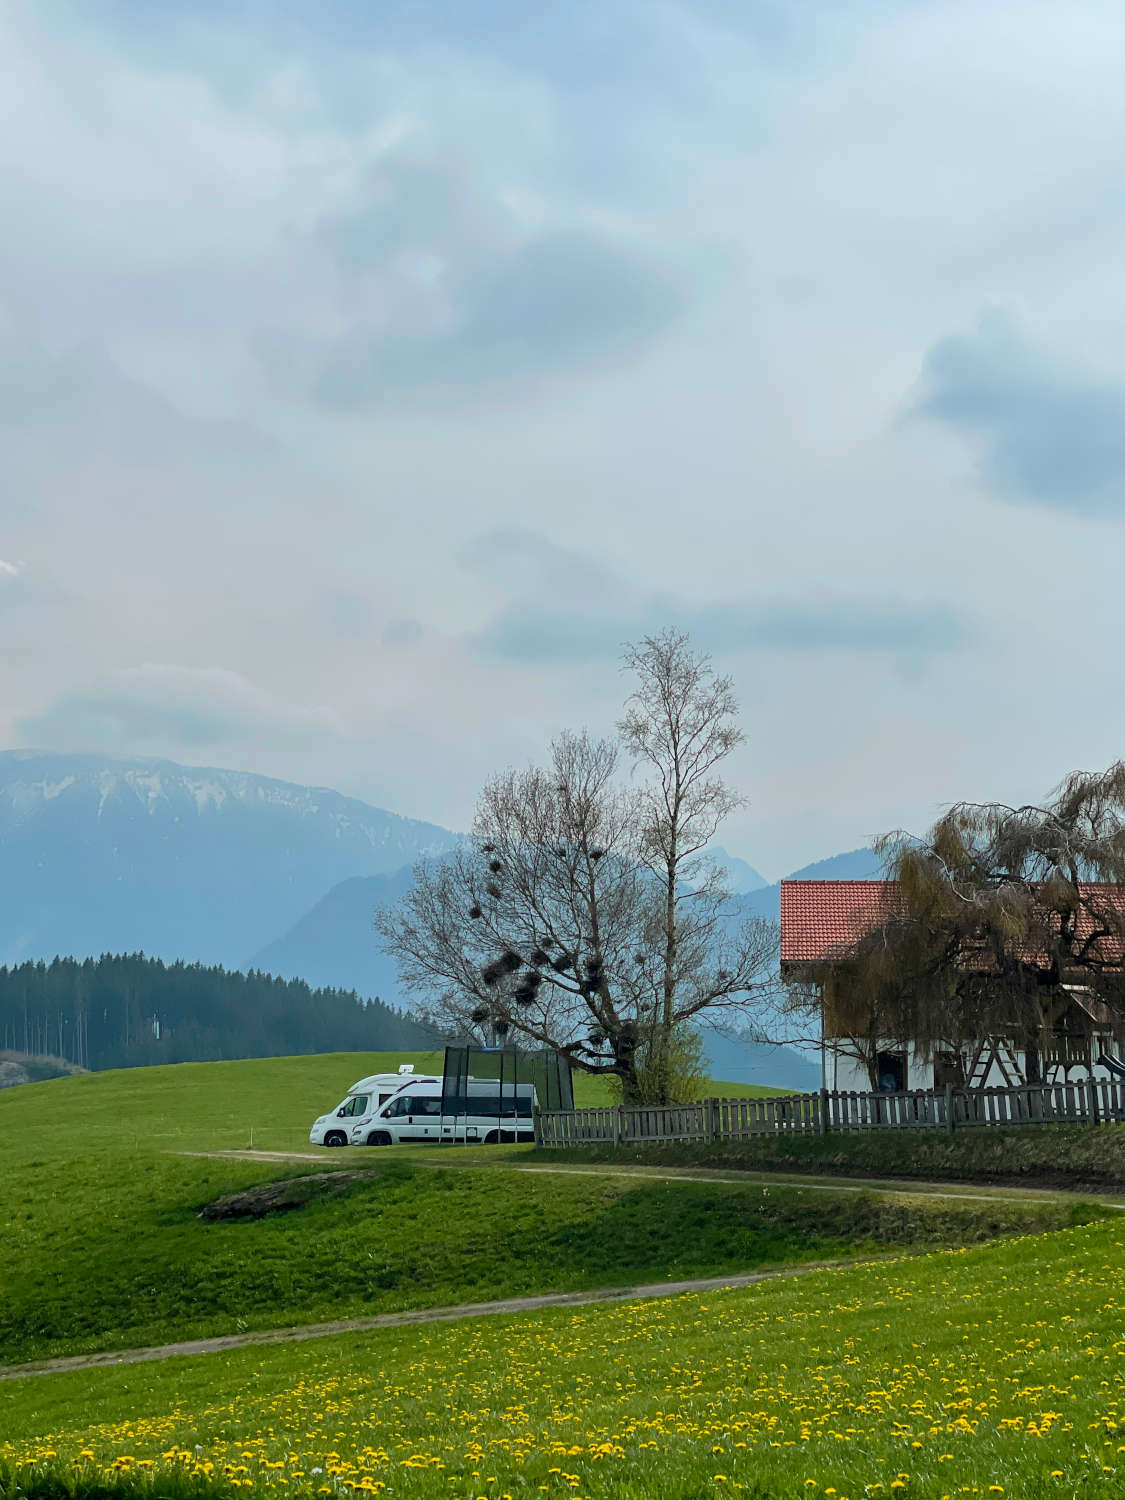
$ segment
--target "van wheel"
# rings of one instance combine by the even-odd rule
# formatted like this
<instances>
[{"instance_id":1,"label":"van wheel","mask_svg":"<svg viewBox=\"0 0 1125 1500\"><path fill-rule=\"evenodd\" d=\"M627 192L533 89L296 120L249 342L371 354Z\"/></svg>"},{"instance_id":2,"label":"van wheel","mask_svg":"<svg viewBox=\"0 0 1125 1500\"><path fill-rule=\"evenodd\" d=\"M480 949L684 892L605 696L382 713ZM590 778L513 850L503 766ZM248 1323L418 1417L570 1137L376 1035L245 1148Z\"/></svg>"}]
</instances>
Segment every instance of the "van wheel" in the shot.
<instances>
[{"instance_id":1,"label":"van wheel","mask_svg":"<svg viewBox=\"0 0 1125 1500\"><path fill-rule=\"evenodd\" d=\"M391 1137L388 1132L381 1131L370 1132L367 1138L367 1146L389 1146L393 1143Z\"/></svg>"},{"instance_id":2,"label":"van wheel","mask_svg":"<svg viewBox=\"0 0 1125 1500\"><path fill-rule=\"evenodd\" d=\"M499 1143L499 1135L497 1131L494 1130L487 1133L483 1140L483 1144L492 1145Z\"/></svg>"},{"instance_id":3,"label":"van wheel","mask_svg":"<svg viewBox=\"0 0 1125 1500\"><path fill-rule=\"evenodd\" d=\"M346 1136L343 1132L335 1131L329 1131L324 1138L324 1145L327 1147L343 1147L347 1145L347 1140Z\"/></svg>"}]
</instances>

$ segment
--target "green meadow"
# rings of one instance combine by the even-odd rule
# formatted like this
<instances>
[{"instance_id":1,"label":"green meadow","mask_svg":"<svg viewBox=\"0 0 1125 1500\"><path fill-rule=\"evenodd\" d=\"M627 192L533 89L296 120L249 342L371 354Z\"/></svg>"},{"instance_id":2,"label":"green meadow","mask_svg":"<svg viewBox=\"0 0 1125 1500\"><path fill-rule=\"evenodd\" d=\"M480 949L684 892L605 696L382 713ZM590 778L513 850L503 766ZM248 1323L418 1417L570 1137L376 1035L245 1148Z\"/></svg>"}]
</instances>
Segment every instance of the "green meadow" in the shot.
<instances>
[{"instance_id":1,"label":"green meadow","mask_svg":"<svg viewBox=\"0 0 1125 1500\"><path fill-rule=\"evenodd\" d=\"M204 1484L209 1494L382 1495L419 1500L552 1496L679 1500L738 1493L767 1500L819 1495L849 1500L996 1495L1041 1500L1120 1496L1125 1490L1125 1332L1121 1323L1125 1225L1118 1220L980 1247L818 1272L753 1288L360 1334L276 1347L0 1383L1 1497L98 1494L185 1497Z\"/></svg>"},{"instance_id":2,"label":"green meadow","mask_svg":"<svg viewBox=\"0 0 1125 1500\"><path fill-rule=\"evenodd\" d=\"M1118 1289L1125 1266L1125 1224L1107 1208L1061 1195L952 1197L824 1190L748 1178L733 1182L514 1170L536 1160L529 1148L316 1151L307 1148L307 1125L362 1074L397 1067L399 1056L338 1056L129 1070L26 1085L1 1093L0 1364L546 1292L611 1287L788 1266L799 1276L737 1290L429 1324L148 1363L0 1380L0 1500L203 1500L240 1494L456 1496L690 1497L735 1492L766 1497L997 1494L1062 1497L1125 1493L1116 1451L1125 1355ZM298 1178L290 1211L206 1221L199 1212L219 1197ZM246 1147L252 1120L256 1146L309 1154L291 1162L187 1154Z\"/></svg>"},{"instance_id":3,"label":"green meadow","mask_svg":"<svg viewBox=\"0 0 1125 1500\"><path fill-rule=\"evenodd\" d=\"M809 1193L779 1185L677 1182L588 1174L538 1176L496 1169L528 1160L528 1148L355 1149L316 1152L303 1142L311 1162L230 1159L188 1154L244 1144L247 1119L258 1120L255 1139L277 1149L294 1118L306 1124L363 1072L389 1067L397 1058L345 1057L186 1065L80 1076L12 1089L0 1097L0 1148L6 1227L0 1242L0 1363L551 1291L587 1289L836 1258L904 1245L957 1244L1069 1222L1073 1209L1063 1202L918 1203L875 1195ZM220 1197L270 1181L351 1170L347 1184L309 1184L305 1202L290 1212L206 1222L199 1211Z\"/></svg>"}]
</instances>

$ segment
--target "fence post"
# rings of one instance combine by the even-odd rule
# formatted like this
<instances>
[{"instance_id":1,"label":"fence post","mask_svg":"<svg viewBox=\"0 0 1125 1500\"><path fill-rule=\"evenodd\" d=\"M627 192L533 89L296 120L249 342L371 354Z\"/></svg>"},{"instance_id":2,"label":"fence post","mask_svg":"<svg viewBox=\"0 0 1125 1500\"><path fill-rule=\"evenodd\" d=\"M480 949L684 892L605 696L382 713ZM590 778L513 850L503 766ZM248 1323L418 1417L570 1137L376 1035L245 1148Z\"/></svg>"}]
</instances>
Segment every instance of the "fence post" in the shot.
<instances>
[{"instance_id":1,"label":"fence post","mask_svg":"<svg viewBox=\"0 0 1125 1500\"><path fill-rule=\"evenodd\" d=\"M704 1142L710 1142L714 1140L715 1136L714 1120L712 1106L716 1101L709 1098L701 1101L702 1125L702 1133Z\"/></svg>"},{"instance_id":2,"label":"fence post","mask_svg":"<svg viewBox=\"0 0 1125 1500\"><path fill-rule=\"evenodd\" d=\"M618 1105L613 1108L612 1115L612 1144L615 1148L621 1144L624 1132L624 1105Z\"/></svg>"},{"instance_id":3,"label":"fence post","mask_svg":"<svg viewBox=\"0 0 1125 1500\"><path fill-rule=\"evenodd\" d=\"M1100 1123L1096 1081L1092 1075L1087 1078L1089 1109L1089 1123L1096 1126Z\"/></svg>"},{"instance_id":4,"label":"fence post","mask_svg":"<svg viewBox=\"0 0 1125 1500\"><path fill-rule=\"evenodd\" d=\"M945 1101L945 1128L947 1133L952 1134L954 1130L953 1099L953 1086L951 1081L947 1081L944 1087Z\"/></svg>"},{"instance_id":5,"label":"fence post","mask_svg":"<svg viewBox=\"0 0 1125 1500\"><path fill-rule=\"evenodd\" d=\"M537 1149L542 1147L542 1137L541 1112L537 1102L533 1108L533 1130L534 1144Z\"/></svg>"},{"instance_id":6,"label":"fence post","mask_svg":"<svg viewBox=\"0 0 1125 1500\"><path fill-rule=\"evenodd\" d=\"M828 1112L828 1092L826 1088L822 1087L819 1092L819 1135L827 1135L829 1129Z\"/></svg>"}]
</instances>

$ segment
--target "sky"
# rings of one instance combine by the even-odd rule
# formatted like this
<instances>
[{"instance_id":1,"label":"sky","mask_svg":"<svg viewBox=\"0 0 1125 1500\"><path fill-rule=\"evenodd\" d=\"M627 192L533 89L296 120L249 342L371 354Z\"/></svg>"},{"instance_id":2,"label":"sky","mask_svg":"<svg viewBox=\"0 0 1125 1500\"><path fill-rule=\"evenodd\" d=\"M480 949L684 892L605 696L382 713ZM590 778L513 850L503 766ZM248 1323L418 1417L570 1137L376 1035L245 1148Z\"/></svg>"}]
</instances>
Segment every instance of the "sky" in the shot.
<instances>
[{"instance_id":1,"label":"sky","mask_svg":"<svg viewBox=\"0 0 1125 1500\"><path fill-rule=\"evenodd\" d=\"M921 832L950 801L1039 798L1071 769L1102 767L1125 752L1123 525L1125 514L1125 13L1118 0L992 0L578 0L543 8L518 0L164 0L8 0L0 35L0 746L158 755L331 786L402 813L464 829L488 774L539 759L563 727L611 731L627 690L621 648L666 625L685 631L735 683L746 741L726 769L746 801L721 841L771 878L899 826Z\"/></svg>"}]
</instances>

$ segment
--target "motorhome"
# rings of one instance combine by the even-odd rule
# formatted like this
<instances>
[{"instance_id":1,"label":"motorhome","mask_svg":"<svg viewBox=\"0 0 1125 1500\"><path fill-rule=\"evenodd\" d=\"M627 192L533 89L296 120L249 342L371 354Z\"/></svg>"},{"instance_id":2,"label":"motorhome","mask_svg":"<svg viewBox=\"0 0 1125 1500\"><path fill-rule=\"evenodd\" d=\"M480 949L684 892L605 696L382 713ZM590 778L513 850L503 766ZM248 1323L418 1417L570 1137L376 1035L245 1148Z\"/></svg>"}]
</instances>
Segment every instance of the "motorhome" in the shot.
<instances>
[{"instance_id":1,"label":"motorhome","mask_svg":"<svg viewBox=\"0 0 1125 1500\"><path fill-rule=\"evenodd\" d=\"M315 1120L309 1138L312 1144L336 1147L352 1144L385 1145L404 1143L491 1143L533 1140L533 1116L537 1100L535 1087L531 1083L502 1085L496 1080L468 1078L457 1095L443 1094L443 1079L411 1075L375 1075L354 1085L336 1110ZM397 1087L384 1089L381 1080L393 1080Z\"/></svg>"},{"instance_id":2,"label":"motorhome","mask_svg":"<svg viewBox=\"0 0 1125 1500\"><path fill-rule=\"evenodd\" d=\"M336 1146L363 1144L365 1127L369 1127L373 1116L405 1087L412 1084L440 1082L431 1076L416 1075L414 1064L402 1064L396 1072L371 1075L352 1085L346 1096L335 1109L317 1118L310 1131L310 1142L314 1144Z\"/></svg>"}]
</instances>

